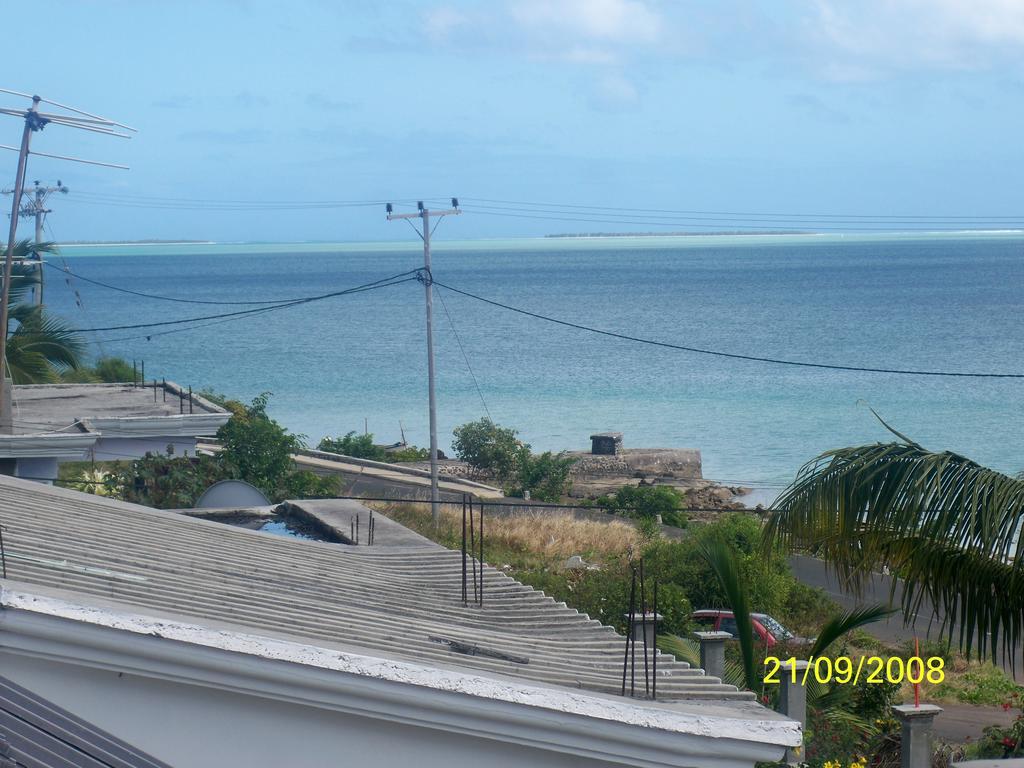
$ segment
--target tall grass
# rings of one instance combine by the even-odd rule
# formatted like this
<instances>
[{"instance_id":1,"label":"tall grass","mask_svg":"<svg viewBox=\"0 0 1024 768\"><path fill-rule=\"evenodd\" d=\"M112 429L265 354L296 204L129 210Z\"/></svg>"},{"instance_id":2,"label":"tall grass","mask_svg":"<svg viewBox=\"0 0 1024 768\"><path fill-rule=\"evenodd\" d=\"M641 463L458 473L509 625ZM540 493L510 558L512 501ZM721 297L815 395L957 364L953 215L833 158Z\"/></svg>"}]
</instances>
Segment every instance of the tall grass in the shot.
<instances>
[{"instance_id":1,"label":"tall grass","mask_svg":"<svg viewBox=\"0 0 1024 768\"><path fill-rule=\"evenodd\" d=\"M485 514L485 554L508 555L515 553L551 560L564 559L574 555L598 559L611 556L620 556L640 549L641 538L636 529L619 521L600 522L576 519L568 515L553 513L529 513L517 515ZM431 520L429 503L401 503L380 507L381 511L389 517L427 537L453 549L461 546L462 509L442 508L440 525L436 530Z\"/></svg>"}]
</instances>

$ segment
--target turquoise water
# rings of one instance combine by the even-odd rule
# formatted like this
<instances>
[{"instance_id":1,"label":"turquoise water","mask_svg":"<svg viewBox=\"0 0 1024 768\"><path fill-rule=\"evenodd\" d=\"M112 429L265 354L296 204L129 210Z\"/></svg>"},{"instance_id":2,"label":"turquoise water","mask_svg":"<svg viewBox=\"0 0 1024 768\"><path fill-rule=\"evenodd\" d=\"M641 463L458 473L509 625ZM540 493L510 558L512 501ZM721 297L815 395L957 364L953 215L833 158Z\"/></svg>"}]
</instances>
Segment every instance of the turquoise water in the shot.
<instances>
[{"instance_id":1,"label":"turquoise water","mask_svg":"<svg viewBox=\"0 0 1024 768\"><path fill-rule=\"evenodd\" d=\"M749 355L875 367L1024 372L1024 234L880 236L732 236L434 242L435 279L515 306L621 333ZM494 420L515 427L537 449L583 449L592 431L621 430L627 446L701 448L706 477L770 488L787 484L802 463L828 448L889 438L865 405L929 448L952 449L1006 472L1024 469L1023 380L944 379L793 368L678 352L601 337L519 316L440 289ZM89 334L99 352L146 360L146 374L244 397L271 390L273 416L311 440L364 428L364 419L380 441L396 441L401 421L410 443L427 443L423 292L416 282L168 335L124 340L139 330ZM67 247L67 262L82 275L139 291L214 301L240 301L304 296L350 287L420 266L418 241L400 244L246 244ZM173 304L130 296L73 280L85 309L79 309L61 275L48 270L47 304L82 328L205 315L244 308ZM485 412L441 302L435 301L440 435L446 451L453 427Z\"/></svg>"}]
</instances>

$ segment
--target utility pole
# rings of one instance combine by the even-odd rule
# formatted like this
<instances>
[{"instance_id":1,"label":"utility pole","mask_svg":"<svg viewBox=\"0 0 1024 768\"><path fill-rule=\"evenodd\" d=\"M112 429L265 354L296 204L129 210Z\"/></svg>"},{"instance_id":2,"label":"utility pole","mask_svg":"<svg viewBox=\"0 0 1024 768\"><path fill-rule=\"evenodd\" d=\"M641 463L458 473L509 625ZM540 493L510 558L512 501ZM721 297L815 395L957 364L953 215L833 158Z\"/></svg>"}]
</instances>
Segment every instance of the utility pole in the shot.
<instances>
[{"instance_id":1,"label":"utility pole","mask_svg":"<svg viewBox=\"0 0 1024 768\"><path fill-rule=\"evenodd\" d=\"M0 144L0 148L18 152L18 161L12 197L11 222L4 261L2 285L0 289L0 434L13 432L12 407L12 390L8 388L6 358L8 335L9 294L19 214L24 188L24 183L32 134L42 130L47 124L55 124L101 134L131 139L130 134L117 132L114 128L122 128L135 133L133 128L81 110L38 96L0 88L0 92L30 99L32 105L26 109L0 108L0 114L21 118L24 122L20 148ZM31 154L63 160L101 166L126 169L126 166L66 156L35 152ZM39 103L45 103L60 111L42 114L39 110Z\"/></svg>"},{"instance_id":2,"label":"utility pole","mask_svg":"<svg viewBox=\"0 0 1024 768\"><path fill-rule=\"evenodd\" d=\"M52 211L46 207L48 199L52 194L57 193L67 194L69 190L59 179L56 186L43 186L37 179L32 189L22 191L24 200L19 211L19 215L24 218L33 218L35 222L35 243L43 243L44 235L44 226L46 215ZM42 305L45 276L41 254L35 253L34 258L37 262L37 284L33 289L36 305ZM2 194L14 194L12 189L4 189Z\"/></svg>"},{"instance_id":3,"label":"utility pole","mask_svg":"<svg viewBox=\"0 0 1024 768\"><path fill-rule=\"evenodd\" d=\"M38 108L40 97L33 95L31 107L24 112L24 124L15 179L10 226L4 264L2 288L0 292L0 430L14 432L11 411L11 395L8 391L7 382L6 355L8 327L9 290L12 273L13 257L18 221L18 215L23 189L31 136L34 132L42 130L48 121L39 115Z\"/></svg>"},{"instance_id":4,"label":"utility pole","mask_svg":"<svg viewBox=\"0 0 1024 768\"><path fill-rule=\"evenodd\" d=\"M451 209L432 211L424 206L422 201L418 202L418 211L414 213L395 214L391 202L386 205L388 221L420 219L422 223L422 230L417 232L424 243L424 267L419 279L424 284L426 309L426 331L428 366L428 389L430 444L431 504L432 519L435 527L440 523L438 476L436 399L435 380L435 366L432 321L432 282L430 239L432 232L430 221L432 217L441 218L447 215L461 215L457 198L451 198Z\"/></svg>"}]
</instances>

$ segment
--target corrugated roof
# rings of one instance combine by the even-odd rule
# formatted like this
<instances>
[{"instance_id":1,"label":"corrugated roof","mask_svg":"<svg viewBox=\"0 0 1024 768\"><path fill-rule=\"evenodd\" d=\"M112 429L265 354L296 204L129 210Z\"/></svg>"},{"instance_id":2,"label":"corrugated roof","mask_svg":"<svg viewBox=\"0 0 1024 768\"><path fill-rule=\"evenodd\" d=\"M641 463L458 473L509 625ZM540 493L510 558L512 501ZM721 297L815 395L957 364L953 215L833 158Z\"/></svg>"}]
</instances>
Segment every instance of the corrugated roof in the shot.
<instances>
[{"instance_id":1,"label":"corrugated roof","mask_svg":"<svg viewBox=\"0 0 1024 768\"><path fill-rule=\"evenodd\" d=\"M0 676L0 768L170 768L167 764L155 759L4 678Z\"/></svg>"},{"instance_id":2,"label":"corrugated roof","mask_svg":"<svg viewBox=\"0 0 1024 768\"><path fill-rule=\"evenodd\" d=\"M461 553L437 548L356 547L283 538L9 478L0 478L0 521L4 526L9 580L72 592L87 605L90 598L156 617L185 618L213 629L222 626L314 645L354 648L379 657L403 659L608 693L620 691L625 639L613 630L490 567L485 568L486 600L483 609L461 603ZM753 697L668 656L658 655L658 699L713 699L748 700ZM476 647L475 655L458 651Z\"/></svg>"}]
</instances>

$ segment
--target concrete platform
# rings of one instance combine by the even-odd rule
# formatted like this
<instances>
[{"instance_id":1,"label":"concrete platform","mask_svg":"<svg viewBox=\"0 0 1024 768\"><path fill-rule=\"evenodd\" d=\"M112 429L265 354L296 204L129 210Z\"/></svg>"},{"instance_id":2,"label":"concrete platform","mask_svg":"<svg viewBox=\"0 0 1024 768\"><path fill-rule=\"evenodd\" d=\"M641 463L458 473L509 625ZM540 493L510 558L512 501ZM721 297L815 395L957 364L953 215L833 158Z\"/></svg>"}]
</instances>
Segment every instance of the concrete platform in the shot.
<instances>
[{"instance_id":1,"label":"concrete platform","mask_svg":"<svg viewBox=\"0 0 1024 768\"><path fill-rule=\"evenodd\" d=\"M369 529L371 515L374 524L373 548L416 548L438 550L445 548L391 520L381 513L370 509L357 501L341 499L320 499L316 500L285 500L277 510L287 516L295 516L314 526L328 529L332 536L349 545L370 546ZM353 520L358 520L358 541L353 540L352 526Z\"/></svg>"}]
</instances>

